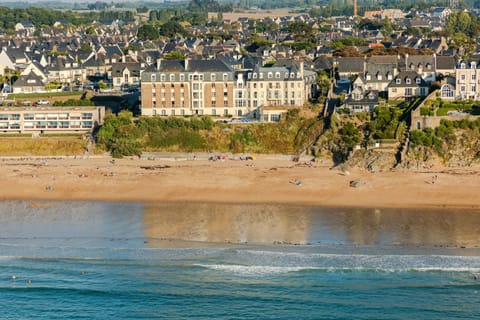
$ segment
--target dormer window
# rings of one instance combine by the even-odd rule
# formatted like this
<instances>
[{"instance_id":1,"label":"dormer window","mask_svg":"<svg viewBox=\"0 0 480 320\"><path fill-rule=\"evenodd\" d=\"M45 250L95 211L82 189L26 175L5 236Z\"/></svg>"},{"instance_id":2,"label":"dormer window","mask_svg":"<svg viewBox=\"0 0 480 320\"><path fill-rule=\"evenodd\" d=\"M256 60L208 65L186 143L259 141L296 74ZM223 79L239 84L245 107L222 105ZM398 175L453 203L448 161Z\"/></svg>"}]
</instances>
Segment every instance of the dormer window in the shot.
<instances>
[{"instance_id":1,"label":"dormer window","mask_svg":"<svg viewBox=\"0 0 480 320\"><path fill-rule=\"evenodd\" d=\"M289 73L287 71L285 74L285 79L287 79L289 75Z\"/></svg>"},{"instance_id":2,"label":"dormer window","mask_svg":"<svg viewBox=\"0 0 480 320\"><path fill-rule=\"evenodd\" d=\"M411 79L410 78L406 78L405 81L406 84L411 84Z\"/></svg>"},{"instance_id":3,"label":"dormer window","mask_svg":"<svg viewBox=\"0 0 480 320\"><path fill-rule=\"evenodd\" d=\"M223 81L227 81L228 79L228 74L224 73L223 76Z\"/></svg>"},{"instance_id":4,"label":"dormer window","mask_svg":"<svg viewBox=\"0 0 480 320\"><path fill-rule=\"evenodd\" d=\"M421 84L421 78L416 78L416 84Z\"/></svg>"},{"instance_id":5,"label":"dormer window","mask_svg":"<svg viewBox=\"0 0 480 320\"><path fill-rule=\"evenodd\" d=\"M216 74L212 73L210 76L211 80L212 81L216 81Z\"/></svg>"},{"instance_id":6,"label":"dormer window","mask_svg":"<svg viewBox=\"0 0 480 320\"><path fill-rule=\"evenodd\" d=\"M429 63L427 63L426 66L427 70L431 70L432 65Z\"/></svg>"},{"instance_id":7,"label":"dormer window","mask_svg":"<svg viewBox=\"0 0 480 320\"><path fill-rule=\"evenodd\" d=\"M398 79L396 79L396 84L401 84L401 79L396 78Z\"/></svg>"},{"instance_id":8,"label":"dormer window","mask_svg":"<svg viewBox=\"0 0 480 320\"><path fill-rule=\"evenodd\" d=\"M275 74L275 78L279 79L280 77L280 72L276 72Z\"/></svg>"},{"instance_id":9,"label":"dormer window","mask_svg":"<svg viewBox=\"0 0 480 320\"><path fill-rule=\"evenodd\" d=\"M185 75L184 74L180 74L180 81L182 81L182 83L185 79Z\"/></svg>"},{"instance_id":10,"label":"dormer window","mask_svg":"<svg viewBox=\"0 0 480 320\"><path fill-rule=\"evenodd\" d=\"M301 75L298 71L297 74L297 78L301 78Z\"/></svg>"},{"instance_id":11,"label":"dormer window","mask_svg":"<svg viewBox=\"0 0 480 320\"><path fill-rule=\"evenodd\" d=\"M295 78L295 74L293 72L291 73L290 74L290 78L293 78L291 79Z\"/></svg>"},{"instance_id":12,"label":"dormer window","mask_svg":"<svg viewBox=\"0 0 480 320\"><path fill-rule=\"evenodd\" d=\"M170 74L169 78L170 82L174 81L175 76L173 75L175 74Z\"/></svg>"},{"instance_id":13,"label":"dormer window","mask_svg":"<svg viewBox=\"0 0 480 320\"><path fill-rule=\"evenodd\" d=\"M263 73L259 73L259 79L263 79L264 75L263 77Z\"/></svg>"},{"instance_id":14,"label":"dormer window","mask_svg":"<svg viewBox=\"0 0 480 320\"><path fill-rule=\"evenodd\" d=\"M253 73L253 79L257 79L257 73Z\"/></svg>"},{"instance_id":15,"label":"dormer window","mask_svg":"<svg viewBox=\"0 0 480 320\"><path fill-rule=\"evenodd\" d=\"M161 74L160 79L161 81L165 81L166 79L166 75L165 74Z\"/></svg>"},{"instance_id":16,"label":"dormer window","mask_svg":"<svg viewBox=\"0 0 480 320\"><path fill-rule=\"evenodd\" d=\"M475 62L471 62L471 69L475 69L476 67L476 63Z\"/></svg>"},{"instance_id":17,"label":"dormer window","mask_svg":"<svg viewBox=\"0 0 480 320\"><path fill-rule=\"evenodd\" d=\"M415 70L415 65L412 63L410 66L411 71L412 70Z\"/></svg>"},{"instance_id":18,"label":"dormer window","mask_svg":"<svg viewBox=\"0 0 480 320\"><path fill-rule=\"evenodd\" d=\"M377 75L377 80L381 81L383 77L382 76L380 73L378 74Z\"/></svg>"},{"instance_id":19,"label":"dormer window","mask_svg":"<svg viewBox=\"0 0 480 320\"><path fill-rule=\"evenodd\" d=\"M370 100L373 100L375 97L376 96L372 93L370 93L368 97L369 97Z\"/></svg>"},{"instance_id":20,"label":"dormer window","mask_svg":"<svg viewBox=\"0 0 480 320\"><path fill-rule=\"evenodd\" d=\"M466 65L463 61L460 65L461 70L462 69L465 69L466 67Z\"/></svg>"},{"instance_id":21,"label":"dormer window","mask_svg":"<svg viewBox=\"0 0 480 320\"><path fill-rule=\"evenodd\" d=\"M273 73L272 72L268 72L268 79L272 79L273 77Z\"/></svg>"},{"instance_id":22,"label":"dormer window","mask_svg":"<svg viewBox=\"0 0 480 320\"><path fill-rule=\"evenodd\" d=\"M371 75L370 74L366 74L366 80L371 80Z\"/></svg>"},{"instance_id":23,"label":"dormer window","mask_svg":"<svg viewBox=\"0 0 480 320\"><path fill-rule=\"evenodd\" d=\"M388 80L392 80L393 77L391 73L387 73L387 78Z\"/></svg>"},{"instance_id":24,"label":"dormer window","mask_svg":"<svg viewBox=\"0 0 480 320\"><path fill-rule=\"evenodd\" d=\"M156 76L157 75L153 74L151 76L151 82L155 82L156 80Z\"/></svg>"},{"instance_id":25,"label":"dormer window","mask_svg":"<svg viewBox=\"0 0 480 320\"><path fill-rule=\"evenodd\" d=\"M417 67L418 69L422 68L422 64L420 62Z\"/></svg>"}]
</instances>

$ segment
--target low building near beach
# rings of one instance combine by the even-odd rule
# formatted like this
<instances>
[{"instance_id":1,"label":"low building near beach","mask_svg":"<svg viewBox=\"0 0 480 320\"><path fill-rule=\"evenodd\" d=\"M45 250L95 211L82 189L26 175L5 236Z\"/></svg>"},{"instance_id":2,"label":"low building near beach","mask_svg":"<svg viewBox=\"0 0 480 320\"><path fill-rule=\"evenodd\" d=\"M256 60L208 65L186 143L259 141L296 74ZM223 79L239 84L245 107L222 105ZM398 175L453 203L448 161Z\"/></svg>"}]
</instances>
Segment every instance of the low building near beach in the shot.
<instances>
[{"instance_id":1,"label":"low building near beach","mask_svg":"<svg viewBox=\"0 0 480 320\"><path fill-rule=\"evenodd\" d=\"M0 108L0 133L77 133L85 133L93 131L96 127L103 124L105 115L105 107L101 106L89 107L12 107Z\"/></svg>"}]
</instances>

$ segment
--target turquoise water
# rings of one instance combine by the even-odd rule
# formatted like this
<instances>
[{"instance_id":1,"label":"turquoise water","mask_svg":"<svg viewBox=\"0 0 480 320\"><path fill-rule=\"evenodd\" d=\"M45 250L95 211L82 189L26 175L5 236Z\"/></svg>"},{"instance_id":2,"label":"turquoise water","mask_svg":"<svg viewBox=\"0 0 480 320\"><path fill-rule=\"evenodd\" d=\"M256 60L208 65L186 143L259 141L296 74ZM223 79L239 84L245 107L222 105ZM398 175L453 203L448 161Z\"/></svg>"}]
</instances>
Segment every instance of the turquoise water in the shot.
<instances>
[{"instance_id":1,"label":"turquoise water","mask_svg":"<svg viewBox=\"0 0 480 320\"><path fill-rule=\"evenodd\" d=\"M27 202L11 201L0 203L0 319L312 319L480 319L480 280L473 280L473 274L480 271L480 232L480 213L471 211L343 209L307 207L163 204L153 205L118 203L75 202Z\"/></svg>"}]
</instances>

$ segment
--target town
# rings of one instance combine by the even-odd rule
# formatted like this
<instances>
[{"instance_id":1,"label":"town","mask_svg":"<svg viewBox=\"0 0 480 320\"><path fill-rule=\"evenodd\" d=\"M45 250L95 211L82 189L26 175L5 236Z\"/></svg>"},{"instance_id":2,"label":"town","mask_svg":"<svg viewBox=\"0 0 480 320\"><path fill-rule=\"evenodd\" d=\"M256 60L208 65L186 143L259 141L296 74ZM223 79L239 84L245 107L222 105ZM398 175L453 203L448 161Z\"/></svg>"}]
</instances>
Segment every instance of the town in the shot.
<instances>
[{"instance_id":1,"label":"town","mask_svg":"<svg viewBox=\"0 0 480 320\"><path fill-rule=\"evenodd\" d=\"M184 146L186 151L219 149L234 152L252 151L318 155L332 152L335 161L344 161L356 150L390 150L396 159L391 165L397 165L408 150L417 161L435 151L443 159L463 158L468 163L476 159L478 146L472 147L468 161L465 154L454 156L458 140L468 139L455 133L456 128L478 129L480 110L480 9L453 1L439 1L439 6L405 6L401 8L373 8L360 1L344 2L340 9L325 4L295 10L277 9L263 10L247 1L234 3L194 0L179 6L172 4L154 8L143 6L132 8L99 2L71 11L37 8L0 8L3 23L0 27L0 71L2 83L0 131L7 134L32 134L97 132L96 141L112 152L112 141L117 129L112 123L133 124L127 136L138 136L138 126L156 126L148 118L165 119L187 129L190 143L195 137L203 141L187 145L176 135L172 144ZM198 123L193 119L200 119L201 128L211 131L217 126L230 124L236 126L227 143L209 142L204 133L198 133ZM285 147L272 147L275 143L258 143L259 128L269 128L270 135L293 134L296 141ZM294 134L270 128L288 120L299 125ZM144 148L137 141L115 155L136 155ZM149 136L149 147L168 151L169 145L158 143L159 137Z\"/></svg>"}]
</instances>

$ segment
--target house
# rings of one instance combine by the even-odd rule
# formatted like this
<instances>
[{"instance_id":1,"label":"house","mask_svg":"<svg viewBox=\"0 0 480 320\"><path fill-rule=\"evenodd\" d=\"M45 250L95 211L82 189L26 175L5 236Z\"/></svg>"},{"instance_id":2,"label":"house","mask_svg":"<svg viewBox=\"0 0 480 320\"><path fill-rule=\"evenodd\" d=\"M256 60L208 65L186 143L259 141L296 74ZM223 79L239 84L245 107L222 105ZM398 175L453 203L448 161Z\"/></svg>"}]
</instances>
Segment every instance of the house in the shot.
<instances>
[{"instance_id":1,"label":"house","mask_svg":"<svg viewBox=\"0 0 480 320\"><path fill-rule=\"evenodd\" d=\"M359 74L363 74L365 70L365 57L337 57L338 71L338 75L341 80L348 80L351 76L355 76Z\"/></svg>"},{"instance_id":2,"label":"house","mask_svg":"<svg viewBox=\"0 0 480 320\"><path fill-rule=\"evenodd\" d=\"M126 86L139 85L140 81L141 72L140 63L114 63L112 66L112 73L113 87L116 91Z\"/></svg>"},{"instance_id":3,"label":"house","mask_svg":"<svg viewBox=\"0 0 480 320\"><path fill-rule=\"evenodd\" d=\"M31 22L26 21L22 22L16 23L14 27L16 32L25 31L26 31L28 35L33 35L33 34L35 31L35 27Z\"/></svg>"},{"instance_id":4,"label":"house","mask_svg":"<svg viewBox=\"0 0 480 320\"><path fill-rule=\"evenodd\" d=\"M428 93L428 86L424 79L421 76L421 75L414 71L401 71L390 83L388 87L388 100L408 100L413 98L426 96Z\"/></svg>"},{"instance_id":5,"label":"house","mask_svg":"<svg viewBox=\"0 0 480 320\"><path fill-rule=\"evenodd\" d=\"M432 82L436 80L435 67L435 55L411 55L407 54L399 60L400 69L405 70L414 71L421 75L422 78L427 82Z\"/></svg>"},{"instance_id":6,"label":"house","mask_svg":"<svg viewBox=\"0 0 480 320\"><path fill-rule=\"evenodd\" d=\"M472 61L466 60L461 60L457 63L455 72L456 78L456 93L455 95L457 99L469 99L480 100L479 87L480 80L480 76L479 61L477 60Z\"/></svg>"},{"instance_id":7,"label":"house","mask_svg":"<svg viewBox=\"0 0 480 320\"><path fill-rule=\"evenodd\" d=\"M15 68L15 62L11 60L13 59L7 54L6 50L2 50L0 53L0 75L4 75L5 69L14 70Z\"/></svg>"},{"instance_id":8,"label":"house","mask_svg":"<svg viewBox=\"0 0 480 320\"><path fill-rule=\"evenodd\" d=\"M25 75L21 75L13 85L12 84L13 93L28 93L39 92L44 91L44 84L41 77L37 75L32 71L31 72Z\"/></svg>"},{"instance_id":9,"label":"house","mask_svg":"<svg viewBox=\"0 0 480 320\"><path fill-rule=\"evenodd\" d=\"M347 96L344 102L340 107L342 109L348 109L350 113L361 112L373 112L375 108L379 105L379 95L378 91L374 90L363 90L359 87L353 89L351 93Z\"/></svg>"},{"instance_id":10,"label":"house","mask_svg":"<svg viewBox=\"0 0 480 320\"><path fill-rule=\"evenodd\" d=\"M443 20L446 20L452 12L450 8L446 7L437 7L432 10L431 16L435 18L439 18Z\"/></svg>"}]
</instances>

